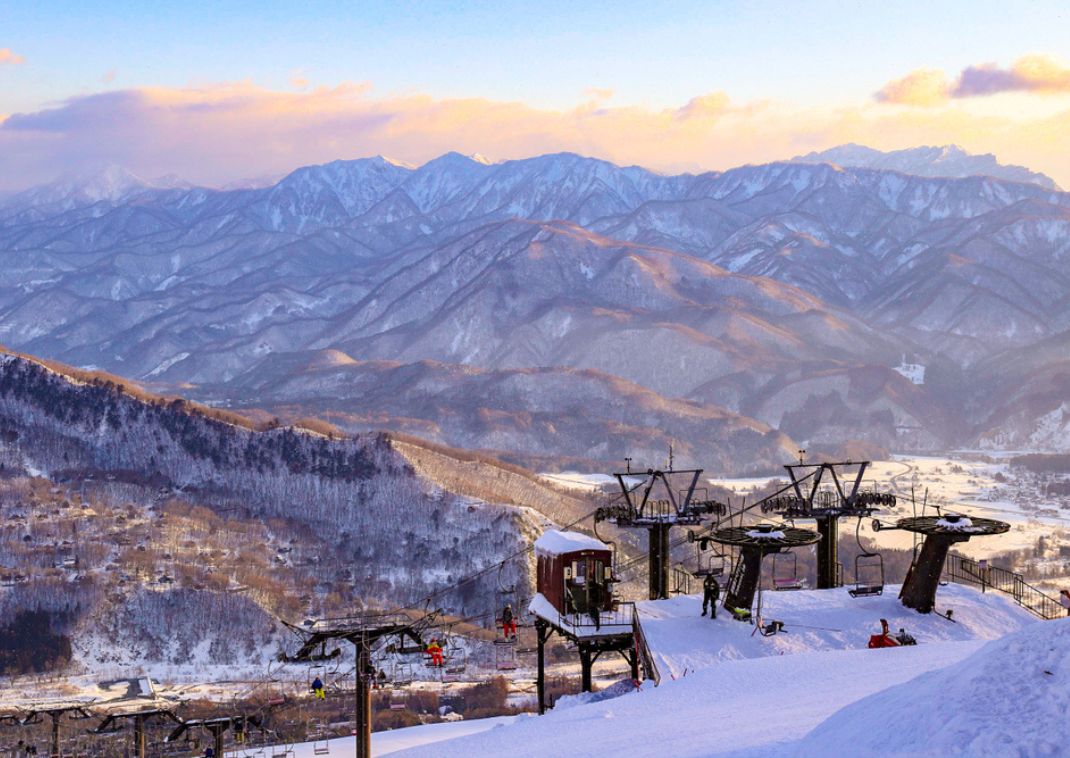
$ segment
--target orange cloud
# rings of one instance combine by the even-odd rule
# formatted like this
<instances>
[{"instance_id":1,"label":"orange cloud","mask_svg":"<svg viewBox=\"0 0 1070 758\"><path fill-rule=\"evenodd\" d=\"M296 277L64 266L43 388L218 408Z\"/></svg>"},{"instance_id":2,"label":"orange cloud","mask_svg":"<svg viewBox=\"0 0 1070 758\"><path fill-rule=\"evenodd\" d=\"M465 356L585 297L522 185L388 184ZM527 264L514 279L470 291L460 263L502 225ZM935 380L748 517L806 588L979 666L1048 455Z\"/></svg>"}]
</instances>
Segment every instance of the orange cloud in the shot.
<instances>
[{"instance_id":1,"label":"orange cloud","mask_svg":"<svg viewBox=\"0 0 1070 758\"><path fill-rule=\"evenodd\" d=\"M15 53L9 48L0 48L0 65L18 65L25 62L25 58L22 56Z\"/></svg>"},{"instance_id":2,"label":"orange cloud","mask_svg":"<svg viewBox=\"0 0 1070 758\"><path fill-rule=\"evenodd\" d=\"M926 107L945 105L949 100L984 96L1008 92L1020 92L1050 94L1070 93L1070 67L1051 56L1036 54L1019 58L1010 68L1001 68L993 63L973 65L966 67L953 82L940 70L918 69L899 79L887 84L874 95L877 102Z\"/></svg>"},{"instance_id":3,"label":"orange cloud","mask_svg":"<svg viewBox=\"0 0 1070 758\"><path fill-rule=\"evenodd\" d=\"M729 104L729 98L724 92L718 92L692 98L687 104L676 110L675 117L680 120L702 119L706 120L716 118L727 111Z\"/></svg>"},{"instance_id":4,"label":"orange cloud","mask_svg":"<svg viewBox=\"0 0 1070 758\"><path fill-rule=\"evenodd\" d=\"M1070 67L1050 56L1040 55L1031 55L1019 59L1008 69L1002 69L993 63L967 67L962 73L952 92L952 97L966 97L990 95L1001 92L1020 91L1046 93L1070 93Z\"/></svg>"},{"instance_id":5,"label":"orange cloud","mask_svg":"<svg viewBox=\"0 0 1070 758\"><path fill-rule=\"evenodd\" d=\"M146 177L175 173L199 183L222 184L239 178L282 173L302 165L380 153L415 165L451 150L508 159L564 150L669 172L698 171L772 161L846 142L863 143L881 149L956 142L972 152L994 152L1002 159L1047 172L1064 185L1070 184L1070 156L1064 147L1070 133L1070 113L1040 121L1016 112L1000 115L972 112L967 102L955 102L944 108L890 108L872 103L838 109L804 108L768 101L733 103L723 92L701 95L676 108L615 107L587 100L571 108L555 110L479 98L441 99L425 94L377 97L366 82L279 93L241 82L196 89L157 88L116 91L72 99L55 108L10 116L0 124L0 180L8 189L51 179L63 170L114 161Z\"/></svg>"},{"instance_id":6,"label":"orange cloud","mask_svg":"<svg viewBox=\"0 0 1070 758\"><path fill-rule=\"evenodd\" d=\"M950 98L950 85L944 72L931 69L918 69L900 79L887 84L874 96L879 102L920 106L933 106L945 103Z\"/></svg>"}]
</instances>

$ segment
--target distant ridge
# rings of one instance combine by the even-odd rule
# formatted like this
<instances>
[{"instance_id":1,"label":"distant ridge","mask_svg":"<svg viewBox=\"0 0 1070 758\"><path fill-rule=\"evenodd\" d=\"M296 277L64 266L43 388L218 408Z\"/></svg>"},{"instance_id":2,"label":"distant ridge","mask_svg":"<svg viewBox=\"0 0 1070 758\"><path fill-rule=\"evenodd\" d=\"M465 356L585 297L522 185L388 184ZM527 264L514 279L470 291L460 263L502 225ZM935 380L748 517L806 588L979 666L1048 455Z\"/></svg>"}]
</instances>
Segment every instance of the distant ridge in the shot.
<instances>
[{"instance_id":1,"label":"distant ridge","mask_svg":"<svg viewBox=\"0 0 1070 758\"><path fill-rule=\"evenodd\" d=\"M1001 164L993 154L971 154L956 145L924 146L886 152L853 143L849 143L818 152L813 152L792 158L790 162L811 164L828 163L845 167L857 167L896 171L907 174L926 177L961 178L969 176L988 176L1010 181L1030 183L1052 190L1059 190L1058 185L1048 176L1019 165Z\"/></svg>"}]
</instances>

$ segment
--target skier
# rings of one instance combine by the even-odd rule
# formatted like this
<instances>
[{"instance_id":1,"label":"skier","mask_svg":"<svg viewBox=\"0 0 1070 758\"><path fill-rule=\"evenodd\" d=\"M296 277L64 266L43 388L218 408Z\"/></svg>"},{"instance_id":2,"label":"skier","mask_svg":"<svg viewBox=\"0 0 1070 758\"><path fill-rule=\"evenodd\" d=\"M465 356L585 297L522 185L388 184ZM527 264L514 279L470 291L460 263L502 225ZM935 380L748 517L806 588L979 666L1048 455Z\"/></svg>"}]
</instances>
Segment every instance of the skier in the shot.
<instances>
[{"instance_id":1,"label":"skier","mask_svg":"<svg viewBox=\"0 0 1070 758\"><path fill-rule=\"evenodd\" d=\"M515 639L517 635L517 624L512 609L511 604L507 603L504 608L502 614L502 630L503 636L507 639Z\"/></svg>"},{"instance_id":2,"label":"skier","mask_svg":"<svg viewBox=\"0 0 1070 758\"><path fill-rule=\"evenodd\" d=\"M325 700L325 689L322 681L317 675L312 682L310 688L313 693L315 698Z\"/></svg>"},{"instance_id":3,"label":"skier","mask_svg":"<svg viewBox=\"0 0 1070 758\"><path fill-rule=\"evenodd\" d=\"M716 606L719 598L720 590L719 584L712 574L706 576L703 583L703 597L702 616L706 616L708 607L710 614L711 620L716 618Z\"/></svg>"},{"instance_id":4,"label":"skier","mask_svg":"<svg viewBox=\"0 0 1070 758\"><path fill-rule=\"evenodd\" d=\"M437 639L433 638L427 647L426 652L430 659L430 666L440 667L444 665L443 650Z\"/></svg>"}]
</instances>

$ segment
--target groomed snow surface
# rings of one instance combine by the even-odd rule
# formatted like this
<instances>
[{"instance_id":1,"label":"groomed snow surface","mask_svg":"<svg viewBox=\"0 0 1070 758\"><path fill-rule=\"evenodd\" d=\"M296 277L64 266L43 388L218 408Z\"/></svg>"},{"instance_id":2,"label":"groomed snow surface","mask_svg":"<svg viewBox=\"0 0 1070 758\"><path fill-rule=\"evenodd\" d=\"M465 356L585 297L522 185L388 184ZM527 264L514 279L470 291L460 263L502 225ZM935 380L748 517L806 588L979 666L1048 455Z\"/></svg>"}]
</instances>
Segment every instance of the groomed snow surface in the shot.
<instances>
[{"instance_id":1,"label":"groomed snow surface","mask_svg":"<svg viewBox=\"0 0 1070 758\"><path fill-rule=\"evenodd\" d=\"M1070 696L1070 621L1039 622L1003 596L951 585L939 589L937 609L953 608L956 622L903 609L896 597L899 587L888 587L884 596L852 599L845 590L766 593L763 601L765 620L783 620L784 632L767 638L753 633L755 627L720 616L714 621L700 616L700 598L691 596L640 604L644 628L662 674L662 683L610 699L574 698L542 717L529 716L418 727L373 735L373 748L377 755L444 758L507 755L511 758L600 755L639 756L810 758L814 756L1070 756L1064 745ZM879 618L887 618L894 632L903 626L919 641L916 647L868 650L868 636L880 630ZM352 741L339 741L331 753L350 754Z\"/></svg>"}]
</instances>

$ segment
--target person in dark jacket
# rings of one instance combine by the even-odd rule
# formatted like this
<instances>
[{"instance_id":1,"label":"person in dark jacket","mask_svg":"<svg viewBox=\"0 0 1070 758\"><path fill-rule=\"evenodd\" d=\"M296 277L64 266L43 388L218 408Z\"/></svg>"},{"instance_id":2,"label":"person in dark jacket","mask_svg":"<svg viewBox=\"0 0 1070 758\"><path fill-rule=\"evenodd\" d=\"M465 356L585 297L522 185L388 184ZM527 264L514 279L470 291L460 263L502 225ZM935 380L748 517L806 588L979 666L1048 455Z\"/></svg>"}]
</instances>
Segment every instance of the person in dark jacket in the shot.
<instances>
[{"instance_id":1,"label":"person in dark jacket","mask_svg":"<svg viewBox=\"0 0 1070 758\"><path fill-rule=\"evenodd\" d=\"M515 639L517 635L517 624L511 604L507 603L502 612L502 630L503 636L507 639Z\"/></svg>"},{"instance_id":2,"label":"person in dark jacket","mask_svg":"<svg viewBox=\"0 0 1070 758\"><path fill-rule=\"evenodd\" d=\"M317 676L312 682L310 688L315 698L325 700L325 689L322 680Z\"/></svg>"},{"instance_id":3,"label":"person in dark jacket","mask_svg":"<svg viewBox=\"0 0 1070 758\"><path fill-rule=\"evenodd\" d=\"M716 606L719 598L720 588L716 578L712 574L706 576L703 583L703 601L702 616L706 616L708 608L710 613L711 619L716 619Z\"/></svg>"}]
</instances>

